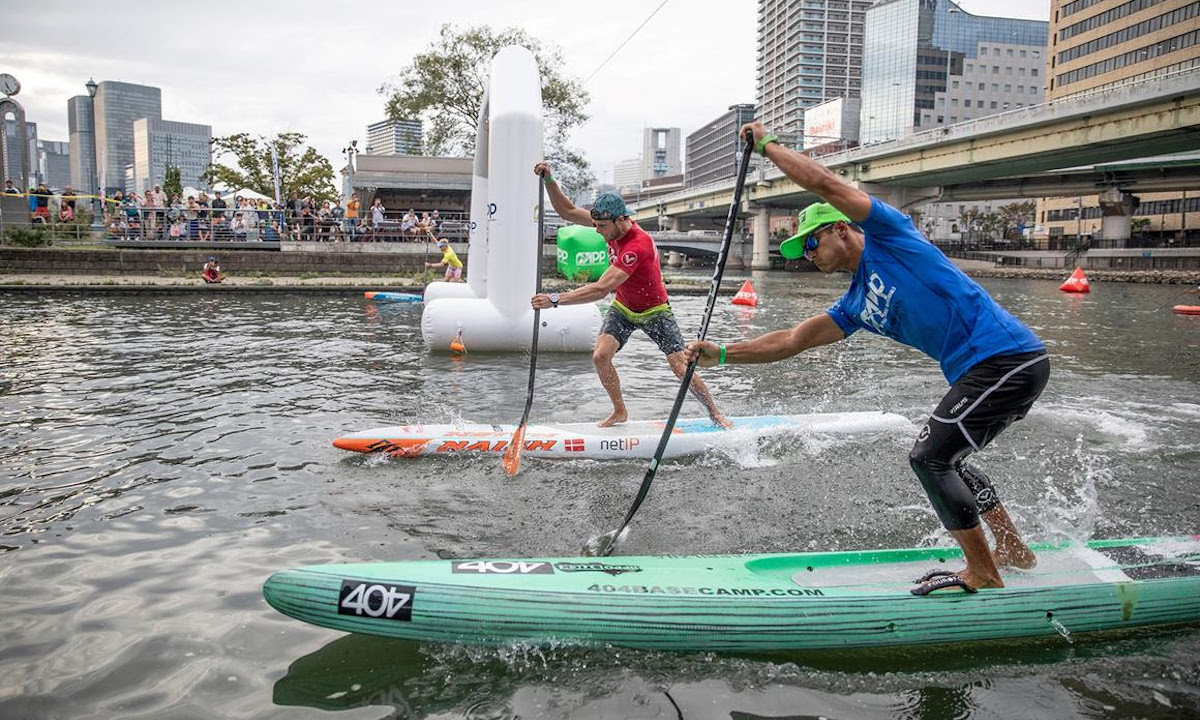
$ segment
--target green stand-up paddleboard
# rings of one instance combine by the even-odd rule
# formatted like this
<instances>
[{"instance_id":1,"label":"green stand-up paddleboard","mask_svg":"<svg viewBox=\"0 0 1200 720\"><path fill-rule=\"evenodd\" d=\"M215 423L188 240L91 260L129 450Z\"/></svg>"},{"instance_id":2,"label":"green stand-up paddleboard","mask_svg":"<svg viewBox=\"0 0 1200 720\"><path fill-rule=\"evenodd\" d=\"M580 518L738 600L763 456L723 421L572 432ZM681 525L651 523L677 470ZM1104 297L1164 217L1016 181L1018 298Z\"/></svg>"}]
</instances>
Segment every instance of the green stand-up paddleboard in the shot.
<instances>
[{"instance_id":1,"label":"green stand-up paddleboard","mask_svg":"<svg viewBox=\"0 0 1200 720\"><path fill-rule=\"evenodd\" d=\"M929 570L962 568L958 549L938 548L796 554L425 561L314 566L278 572L266 581L263 594L275 609L299 620L345 632L436 642L483 644L596 644L674 650L765 651L907 645L1042 636L1200 621L1200 536L1098 541L1072 545L1034 546L1040 560L1034 570L1005 572L1006 587L970 593L946 589L922 598L909 593L913 580Z\"/></svg>"}]
</instances>

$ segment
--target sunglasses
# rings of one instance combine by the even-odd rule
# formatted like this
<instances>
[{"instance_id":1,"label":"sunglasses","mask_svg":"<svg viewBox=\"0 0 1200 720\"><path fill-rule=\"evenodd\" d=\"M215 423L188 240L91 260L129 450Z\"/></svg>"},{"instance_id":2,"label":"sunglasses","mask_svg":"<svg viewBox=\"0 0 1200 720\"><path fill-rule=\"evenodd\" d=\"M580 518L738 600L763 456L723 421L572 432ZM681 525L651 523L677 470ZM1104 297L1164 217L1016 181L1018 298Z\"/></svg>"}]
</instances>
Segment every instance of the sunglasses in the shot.
<instances>
[{"instance_id":1,"label":"sunglasses","mask_svg":"<svg viewBox=\"0 0 1200 720\"><path fill-rule=\"evenodd\" d=\"M606 221L615 220L620 216L615 215L611 212L606 210L599 210L594 208L590 210L590 215L593 220Z\"/></svg>"},{"instance_id":2,"label":"sunglasses","mask_svg":"<svg viewBox=\"0 0 1200 720\"><path fill-rule=\"evenodd\" d=\"M817 228L805 239L804 246L804 255L807 256L815 252L819 245L819 239L818 235L827 229L834 227L837 223L832 223Z\"/></svg>"}]
</instances>

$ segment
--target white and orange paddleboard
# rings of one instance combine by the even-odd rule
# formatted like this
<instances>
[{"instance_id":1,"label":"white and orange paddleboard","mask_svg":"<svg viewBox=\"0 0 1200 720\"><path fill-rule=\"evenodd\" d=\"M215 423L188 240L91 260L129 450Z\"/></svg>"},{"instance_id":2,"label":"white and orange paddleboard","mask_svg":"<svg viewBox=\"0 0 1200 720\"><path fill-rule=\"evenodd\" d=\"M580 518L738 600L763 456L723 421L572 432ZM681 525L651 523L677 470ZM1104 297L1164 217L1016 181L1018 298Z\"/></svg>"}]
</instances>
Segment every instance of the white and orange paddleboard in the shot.
<instances>
[{"instance_id":1,"label":"white and orange paddleboard","mask_svg":"<svg viewBox=\"0 0 1200 720\"><path fill-rule=\"evenodd\" d=\"M736 449L760 437L804 433L849 434L913 429L912 422L892 412L857 412L731 417L734 427L725 430L706 418L682 419L676 422L664 454L668 458L697 454L713 449ZM463 423L459 424L418 424L375 428L336 438L333 443L337 448L364 453L383 453L396 457L408 458L470 454L502 455L514 435L515 425ZM611 459L648 458L653 457L666 421L631 421L616 426L602 428L593 423L528 424L524 437L523 455L527 457Z\"/></svg>"}]
</instances>

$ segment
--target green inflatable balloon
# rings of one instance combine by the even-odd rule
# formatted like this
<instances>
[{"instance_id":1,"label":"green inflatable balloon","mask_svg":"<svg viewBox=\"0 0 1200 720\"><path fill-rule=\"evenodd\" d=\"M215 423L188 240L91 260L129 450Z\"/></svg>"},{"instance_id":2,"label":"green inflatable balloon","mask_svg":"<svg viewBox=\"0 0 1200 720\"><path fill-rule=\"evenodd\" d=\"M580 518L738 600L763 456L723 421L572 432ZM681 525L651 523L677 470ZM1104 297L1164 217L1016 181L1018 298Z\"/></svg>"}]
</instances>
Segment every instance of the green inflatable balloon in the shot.
<instances>
[{"instance_id":1,"label":"green inflatable balloon","mask_svg":"<svg viewBox=\"0 0 1200 720\"><path fill-rule=\"evenodd\" d=\"M557 269L566 279L593 281L599 278L609 266L606 241L594 228L580 225L568 225L558 229L556 238L557 248Z\"/></svg>"}]
</instances>

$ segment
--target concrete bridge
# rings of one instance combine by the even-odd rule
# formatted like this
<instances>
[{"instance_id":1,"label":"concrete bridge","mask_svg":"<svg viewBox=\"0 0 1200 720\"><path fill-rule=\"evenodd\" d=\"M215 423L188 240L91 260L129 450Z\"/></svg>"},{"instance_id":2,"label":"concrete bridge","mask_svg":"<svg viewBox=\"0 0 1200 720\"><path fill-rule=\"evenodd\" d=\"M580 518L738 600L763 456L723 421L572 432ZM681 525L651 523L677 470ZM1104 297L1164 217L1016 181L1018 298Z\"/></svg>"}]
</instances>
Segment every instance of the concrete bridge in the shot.
<instances>
[{"instance_id":1,"label":"concrete bridge","mask_svg":"<svg viewBox=\"0 0 1200 720\"><path fill-rule=\"evenodd\" d=\"M1066 99L1006 112L822 157L817 160L851 183L904 210L931 201L1042 197L1098 193L1116 213L1104 219L1105 238L1128 237L1133 191L1200 189L1200 65L1189 69L1128 83ZM646 200L633 206L639 223L659 230L712 229L724 220L733 197L733 178ZM753 245L749 263L755 268L769 267L771 214L791 213L817 198L769 164L747 181L740 216L751 220ZM670 243L680 252L707 252L710 242L702 236L677 237L658 232L655 241L665 250ZM730 259L748 254L736 247ZM1130 161L1170 155L1147 163Z\"/></svg>"}]
</instances>

